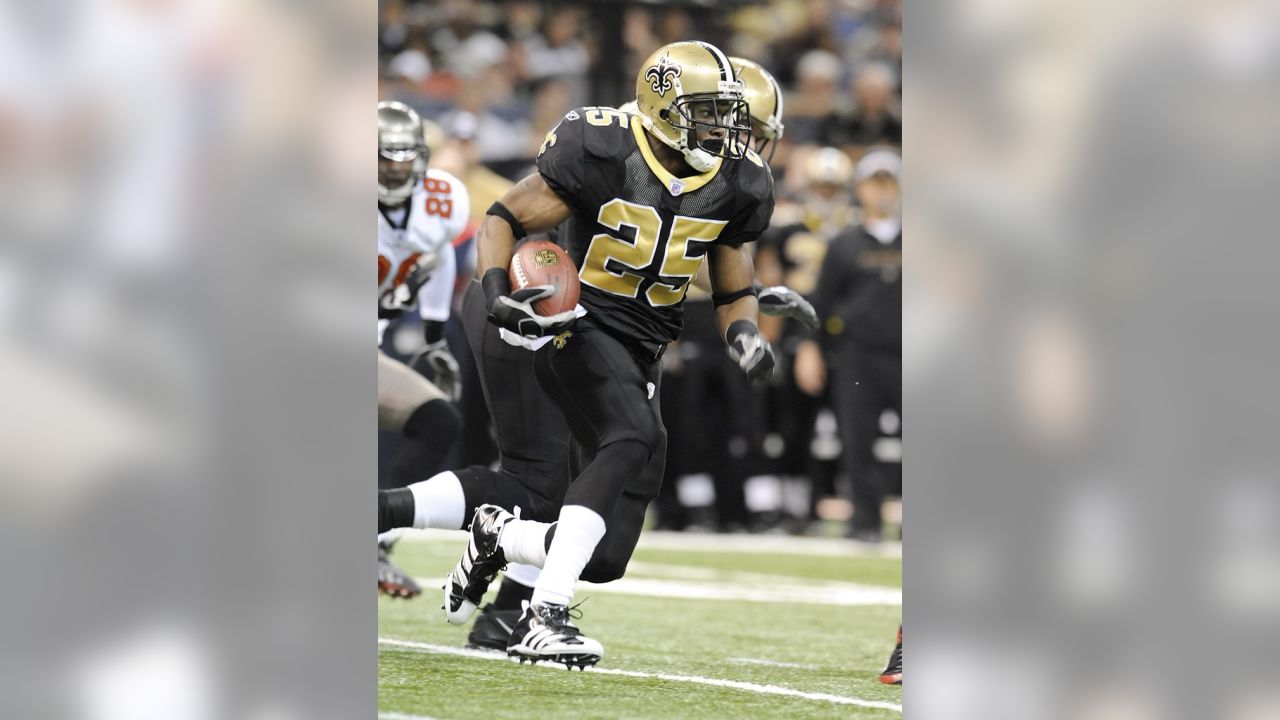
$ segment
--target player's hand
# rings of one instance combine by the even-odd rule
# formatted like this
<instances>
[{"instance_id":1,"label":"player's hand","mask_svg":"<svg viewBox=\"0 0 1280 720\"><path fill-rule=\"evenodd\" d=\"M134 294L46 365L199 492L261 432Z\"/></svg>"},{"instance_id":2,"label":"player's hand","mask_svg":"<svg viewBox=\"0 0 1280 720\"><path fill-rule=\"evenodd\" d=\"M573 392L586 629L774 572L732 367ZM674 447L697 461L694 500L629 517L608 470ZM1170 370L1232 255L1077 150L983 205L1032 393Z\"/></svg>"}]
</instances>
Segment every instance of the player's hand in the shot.
<instances>
[{"instance_id":1,"label":"player's hand","mask_svg":"<svg viewBox=\"0 0 1280 720\"><path fill-rule=\"evenodd\" d=\"M757 297L760 312L765 315L785 317L794 319L810 329L816 329L819 324L819 319L812 305L800 294L785 286L772 286L760 290Z\"/></svg>"},{"instance_id":2,"label":"player's hand","mask_svg":"<svg viewBox=\"0 0 1280 720\"><path fill-rule=\"evenodd\" d=\"M459 363L449 350L446 341L442 339L427 346L420 355L433 372L435 385L453 402L457 402L461 399L462 391L462 384Z\"/></svg>"},{"instance_id":3,"label":"player's hand","mask_svg":"<svg viewBox=\"0 0 1280 720\"><path fill-rule=\"evenodd\" d=\"M554 294L554 286L543 285L516 290L507 295L498 296L489 304L489 320L499 326L526 338L534 338L558 334L569 328L578 315L573 309L550 316L539 315L532 307L533 302Z\"/></svg>"},{"instance_id":4,"label":"player's hand","mask_svg":"<svg viewBox=\"0 0 1280 720\"><path fill-rule=\"evenodd\" d=\"M429 281L440 260L438 254L433 251L421 254L416 260L403 281L388 290L379 297L379 319L391 319L397 317L413 305L421 288Z\"/></svg>"},{"instance_id":5,"label":"player's hand","mask_svg":"<svg viewBox=\"0 0 1280 720\"><path fill-rule=\"evenodd\" d=\"M415 298L420 290L430 280L440 263L440 257L437 251L433 250L421 254L416 260L401 287L405 287L410 302Z\"/></svg>"},{"instance_id":6,"label":"player's hand","mask_svg":"<svg viewBox=\"0 0 1280 720\"><path fill-rule=\"evenodd\" d=\"M794 365L794 371L796 383L800 390L811 396L820 396L826 384L826 365L823 359L821 350L816 342L807 339L797 347Z\"/></svg>"},{"instance_id":7,"label":"player's hand","mask_svg":"<svg viewBox=\"0 0 1280 720\"><path fill-rule=\"evenodd\" d=\"M775 359L771 345L761 336L755 324L747 320L737 320L731 324L726 335L730 356L744 371L753 382L765 382L771 377L775 366Z\"/></svg>"},{"instance_id":8,"label":"player's hand","mask_svg":"<svg viewBox=\"0 0 1280 720\"><path fill-rule=\"evenodd\" d=\"M378 301L378 319L394 319L404 313L408 306L404 290L405 286L401 284L388 290L380 295Z\"/></svg>"}]
</instances>

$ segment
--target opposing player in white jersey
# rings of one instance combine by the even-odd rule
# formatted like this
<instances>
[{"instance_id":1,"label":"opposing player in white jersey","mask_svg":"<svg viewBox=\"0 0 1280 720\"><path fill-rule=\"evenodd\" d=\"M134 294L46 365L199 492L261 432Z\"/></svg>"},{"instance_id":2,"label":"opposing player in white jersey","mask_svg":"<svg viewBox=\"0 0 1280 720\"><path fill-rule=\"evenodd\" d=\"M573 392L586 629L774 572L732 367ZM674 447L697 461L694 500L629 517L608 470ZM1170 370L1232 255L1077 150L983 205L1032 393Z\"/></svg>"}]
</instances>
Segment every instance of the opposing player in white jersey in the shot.
<instances>
[{"instance_id":1,"label":"opposing player in white jersey","mask_svg":"<svg viewBox=\"0 0 1280 720\"><path fill-rule=\"evenodd\" d=\"M389 322L416 304L423 323L425 347L420 354L434 371L435 383L378 349L378 394L379 428L399 431L406 438L390 469L390 486L403 487L419 479L420 467L438 466L462 430L462 418L453 405L461 395L458 363L449 351L444 336L444 326L449 317L456 273L453 240L464 230L469 216L469 196L461 180L445 172L428 168L429 150L424 140L423 121L414 110L401 102L379 102L378 217L378 326L379 346ZM379 590L396 597L413 597L421 592L416 583L392 564L387 554L396 536L390 533L379 537Z\"/></svg>"}]
</instances>

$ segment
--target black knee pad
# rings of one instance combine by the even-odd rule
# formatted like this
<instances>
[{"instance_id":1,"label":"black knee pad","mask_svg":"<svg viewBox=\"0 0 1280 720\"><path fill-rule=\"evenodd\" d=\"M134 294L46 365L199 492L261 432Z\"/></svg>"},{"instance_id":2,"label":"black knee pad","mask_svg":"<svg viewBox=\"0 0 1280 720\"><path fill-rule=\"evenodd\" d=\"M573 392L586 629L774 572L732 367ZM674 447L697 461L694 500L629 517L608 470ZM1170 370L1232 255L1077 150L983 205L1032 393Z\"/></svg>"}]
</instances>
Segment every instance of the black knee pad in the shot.
<instances>
[{"instance_id":1,"label":"black knee pad","mask_svg":"<svg viewBox=\"0 0 1280 720\"><path fill-rule=\"evenodd\" d=\"M405 437L415 440L428 439L434 444L448 445L461 435L463 424L462 416L452 403L443 399L436 399L419 406L408 418L402 431Z\"/></svg>"},{"instance_id":2,"label":"black knee pad","mask_svg":"<svg viewBox=\"0 0 1280 720\"><path fill-rule=\"evenodd\" d=\"M594 583L604 583L619 579L624 576L630 557L619 557L612 553L606 552L594 555L585 567L580 577L581 580Z\"/></svg>"}]
</instances>

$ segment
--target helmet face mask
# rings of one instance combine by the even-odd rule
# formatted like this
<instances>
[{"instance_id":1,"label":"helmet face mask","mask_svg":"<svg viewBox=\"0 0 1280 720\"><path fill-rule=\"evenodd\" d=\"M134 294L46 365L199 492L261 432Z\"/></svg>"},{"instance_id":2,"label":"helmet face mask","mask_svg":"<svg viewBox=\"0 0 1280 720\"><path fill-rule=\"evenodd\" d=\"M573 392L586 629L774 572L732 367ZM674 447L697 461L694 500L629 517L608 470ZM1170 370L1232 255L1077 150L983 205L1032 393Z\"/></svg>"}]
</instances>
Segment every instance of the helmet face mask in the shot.
<instances>
[{"instance_id":1,"label":"helmet face mask","mask_svg":"<svg viewBox=\"0 0 1280 720\"><path fill-rule=\"evenodd\" d=\"M740 99L725 99L715 96L701 96L695 95L678 98L667 112L667 121L675 128L685 132L687 146L694 150L701 150L714 157L740 159L745 156L746 145L743 141L744 133L750 133L750 127L746 120L750 116L746 102Z\"/></svg>"},{"instance_id":2,"label":"helmet face mask","mask_svg":"<svg viewBox=\"0 0 1280 720\"><path fill-rule=\"evenodd\" d=\"M422 122L416 111L402 103L382 100L379 104L379 148L378 176L379 186L379 203L385 205L396 205L410 198L414 187L426 174L429 152L424 139Z\"/></svg>"},{"instance_id":3,"label":"helmet face mask","mask_svg":"<svg viewBox=\"0 0 1280 720\"><path fill-rule=\"evenodd\" d=\"M749 131L747 104L744 99L743 88L727 58L720 50L707 43L690 41L673 43L656 50L641 66L636 83L636 107L643 124L650 135L683 155L686 162L697 172L709 172L722 158L731 159L742 158L748 149L741 133Z\"/></svg>"}]
</instances>

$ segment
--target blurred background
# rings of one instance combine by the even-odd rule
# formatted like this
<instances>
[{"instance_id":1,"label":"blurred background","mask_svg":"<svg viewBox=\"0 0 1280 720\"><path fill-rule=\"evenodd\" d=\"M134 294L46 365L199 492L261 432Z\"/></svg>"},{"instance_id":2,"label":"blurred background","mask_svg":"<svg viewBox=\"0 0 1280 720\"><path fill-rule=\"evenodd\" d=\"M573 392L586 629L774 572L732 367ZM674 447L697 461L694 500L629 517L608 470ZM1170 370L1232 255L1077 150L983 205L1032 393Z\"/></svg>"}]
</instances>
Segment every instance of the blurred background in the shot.
<instances>
[{"instance_id":1,"label":"blurred background","mask_svg":"<svg viewBox=\"0 0 1280 720\"><path fill-rule=\"evenodd\" d=\"M755 60L773 74L784 91L784 134L770 162L778 188L774 225L755 245L762 284L785 284L808 296L815 291L829 242L862 222L854 187L854 164L873 147L895 151L901 146L901 0L777 0L773 2L470 2L463 0L385 0L379 3L379 95L410 104L431 122L432 165L459 176L469 188L474 222L517 179L533 171L533 159L545 135L569 109L584 106L618 106L635 98L635 78L642 61L658 47L674 41L696 39L714 43L728 55ZM751 389L730 361L714 326L710 299L693 291L687 304L685 337L664 356L663 408L671 439L663 495L653 511L653 526L666 529L843 534L874 542L900 535L901 441L900 378L862 377L875 417L857 427L831 395L837 378L797 382L794 359L809 334L795 324L766 318L763 328L779 352L780 368L769 388ZM891 366L900 364L901 262L884 270L887 290L856 309L880 329L869 338ZM446 465L424 472L497 460L475 371L468 366L463 401L467 432ZM422 345L418 319L408 315L387 333L384 349L395 357L409 359ZM469 232L458 239L458 300L474 270L474 249ZM380 433L381 480L402 438L395 432ZM454 353L467 367L472 357L456 319L448 331ZM822 363L836 375L855 363L829 348Z\"/></svg>"},{"instance_id":2,"label":"blurred background","mask_svg":"<svg viewBox=\"0 0 1280 720\"><path fill-rule=\"evenodd\" d=\"M385 63L386 9L360 0L213 2L209 0L0 1L0 473L0 610L0 716L83 718L362 718L375 706L376 604L368 529L376 511L367 476L376 459L369 236L375 177L373 112ZM904 3L906 224L903 375L912 439L905 466L913 523L905 571L907 714L935 720L1216 718L1258 720L1280 717L1276 648L1280 646L1280 465L1277 449L1275 188L1279 187L1280 12L1266 0L1093 2L958 0ZM764 62L795 93L787 67L730 39L750 36L727 24L765 6L686 10L724 48ZM610 56L600 24L586 23L581 44ZM815 31L848 40L836 10ZM508 49L501 19L483 26ZM428 79L442 56L427 39ZM765 15L764 28L795 27Z\"/></svg>"}]
</instances>

